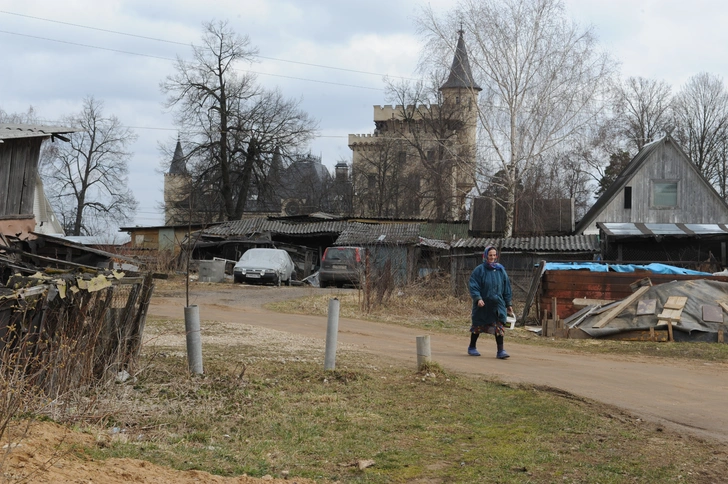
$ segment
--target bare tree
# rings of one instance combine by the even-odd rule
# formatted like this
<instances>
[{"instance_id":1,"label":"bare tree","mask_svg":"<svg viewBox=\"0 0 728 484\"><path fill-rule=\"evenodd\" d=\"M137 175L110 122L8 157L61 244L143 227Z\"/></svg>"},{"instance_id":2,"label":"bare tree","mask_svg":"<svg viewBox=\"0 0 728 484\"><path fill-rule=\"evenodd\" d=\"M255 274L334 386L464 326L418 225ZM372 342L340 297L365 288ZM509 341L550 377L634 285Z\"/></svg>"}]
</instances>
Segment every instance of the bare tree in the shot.
<instances>
[{"instance_id":1,"label":"bare tree","mask_svg":"<svg viewBox=\"0 0 728 484\"><path fill-rule=\"evenodd\" d=\"M299 106L300 102L284 98L278 90L265 90L257 84L254 74L238 72L242 62L251 62L256 52L248 38L239 36L224 22L205 24L201 46L193 46L194 60L190 64L178 58L175 72L161 84L162 91L168 95L167 106L176 108L176 121L181 127L189 147L190 173L197 187L207 192L206 200L218 208L219 218L227 220L240 219L245 209L250 186L256 171L262 173L269 169L276 147L286 153L292 153L311 140L317 125Z\"/></svg>"},{"instance_id":2,"label":"bare tree","mask_svg":"<svg viewBox=\"0 0 728 484\"><path fill-rule=\"evenodd\" d=\"M632 142L637 151L641 150L645 144L653 141L660 135L669 131L670 117L671 87L663 81L653 80L641 77L630 77L619 85L617 92L617 107L626 137Z\"/></svg>"},{"instance_id":3,"label":"bare tree","mask_svg":"<svg viewBox=\"0 0 728 484\"><path fill-rule=\"evenodd\" d=\"M28 109L25 113L9 113L0 108L0 122L5 123L32 124L38 124L38 117L34 107L30 105Z\"/></svg>"},{"instance_id":4,"label":"bare tree","mask_svg":"<svg viewBox=\"0 0 728 484\"><path fill-rule=\"evenodd\" d=\"M700 73L690 78L675 97L673 105L673 121L675 125L674 136L703 175L711 182L720 186L719 191L725 195L725 182L721 183L720 174L724 172L722 166L725 162L725 146L728 133L728 93L721 78L708 73Z\"/></svg>"},{"instance_id":5,"label":"bare tree","mask_svg":"<svg viewBox=\"0 0 728 484\"><path fill-rule=\"evenodd\" d=\"M596 39L591 30L581 28L566 17L563 4L558 0L462 0L455 9L443 17L437 16L431 8L425 9L419 20L420 28L428 40L425 56L436 61L445 61L454 50L452 33L461 28L466 32L474 75L482 89L478 105L479 123L485 175L502 171L507 192L505 237L512 235L518 179L524 177L542 160L572 142L603 111L608 82L614 72L613 63L606 54L598 52Z\"/></svg>"},{"instance_id":6,"label":"bare tree","mask_svg":"<svg viewBox=\"0 0 728 484\"><path fill-rule=\"evenodd\" d=\"M473 161L475 157L474 137L468 137L468 130L474 125L476 108L464 99L456 104L454 97L445 95L441 87L447 77L436 72L431 74L429 82L387 82L388 98L398 107L397 122L392 122L388 128L400 142L401 148L416 162L406 164L410 169L408 173L399 173L408 176L409 185L414 185L414 175L419 179L419 187L409 186L421 199L421 215L438 220L464 219L465 198L474 181L475 169Z\"/></svg>"},{"instance_id":7,"label":"bare tree","mask_svg":"<svg viewBox=\"0 0 728 484\"><path fill-rule=\"evenodd\" d=\"M90 97L84 100L82 112L66 118L61 123L83 130L69 135L70 142L52 144L42 157L41 174L47 189L48 198L56 209L66 232L71 235L98 235L132 220L138 204L127 185L128 161L132 155L127 149L136 139L134 132L121 124L117 117L104 115L102 102Z\"/></svg>"},{"instance_id":8,"label":"bare tree","mask_svg":"<svg viewBox=\"0 0 728 484\"><path fill-rule=\"evenodd\" d=\"M410 187L405 189L408 179L407 163L412 156L408 146L403 139L401 133L389 132L373 138L371 144L360 151L356 162L353 166L353 182L355 193L355 201L354 212L360 216L393 217L419 216L419 187Z\"/></svg>"}]
</instances>

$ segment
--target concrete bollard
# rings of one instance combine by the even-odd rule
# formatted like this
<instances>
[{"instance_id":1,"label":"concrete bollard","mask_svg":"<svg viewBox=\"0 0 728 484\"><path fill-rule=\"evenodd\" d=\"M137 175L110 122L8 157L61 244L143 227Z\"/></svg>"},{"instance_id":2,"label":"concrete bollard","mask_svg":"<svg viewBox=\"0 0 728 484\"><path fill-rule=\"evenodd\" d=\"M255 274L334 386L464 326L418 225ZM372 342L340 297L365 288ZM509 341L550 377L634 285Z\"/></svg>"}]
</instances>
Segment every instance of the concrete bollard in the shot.
<instances>
[{"instance_id":1,"label":"concrete bollard","mask_svg":"<svg viewBox=\"0 0 728 484\"><path fill-rule=\"evenodd\" d=\"M338 326L340 303L337 298L334 298L329 301L325 356L325 361L324 370L334 370L335 368Z\"/></svg>"},{"instance_id":2,"label":"concrete bollard","mask_svg":"<svg viewBox=\"0 0 728 484\"><path fill-rule=\"evenodd\" d=\"M423 336L416 336L417 358L417 365L418 371L425 363L429 363L431 360L430 335Z\"/></svg>"},{"instance_id":3,"label":"concrete bollard","mask_svg":"<svg viewBox=\"0 0 728 484\"><path fill-rule=\"evenodd\" d=\"M184 308L185 324L187 352L189 371L194 374L202 374L203 370L200 328L199 308L196 304Z\"/></svg>"}]
</instances>

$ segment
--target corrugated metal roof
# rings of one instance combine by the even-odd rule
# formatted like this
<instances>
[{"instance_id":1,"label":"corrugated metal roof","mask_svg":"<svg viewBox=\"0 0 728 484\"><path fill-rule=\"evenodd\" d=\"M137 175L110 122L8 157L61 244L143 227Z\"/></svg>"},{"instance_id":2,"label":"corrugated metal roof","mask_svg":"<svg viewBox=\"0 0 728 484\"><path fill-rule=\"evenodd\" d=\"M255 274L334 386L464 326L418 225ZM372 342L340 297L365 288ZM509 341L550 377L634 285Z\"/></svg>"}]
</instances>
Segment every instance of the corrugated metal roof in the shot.
<instances>
[{"instance_id":1,"label":"corrugated metal roof","mask_svg":"<svg viewBox=\"0 0 728 484\"><path fill-rule=\"evenodd\" d=\"M348 227L344 230L336 240L335 245L345 246L350 245L393 244L418 244L420 240L419 232L420 224L416 223L367 224L355 222L350 222Z\"/></svg>"},{"instance_id":2,"label":"corrugated metal roof","mask_svg":"<svg viewBox=\"0 0 728 484\"><path fill-rule=\"evenodd\" d=\"M426 237L419 237L419 244L420 246L436 248L444 250L449 250L451 245L441 240L425 238Z\"/></svg>"},{"instance_id":3,"label":"corrugated metal roof","mask_svg":"<svg viewBox=\"0 0 728 484\"><path fill-rule=\"evenodd\" d=\"M662 236L666 235L673 236L728 235L728 227L724 224L694 224L672 223L604 223L598 222L596 225L608 235L613 236L642 236L647 237Z\"/></svg>"},{"instance_id":4,"label":"corrugated metal roof","mask_svg":"<svg viewBox=\"0 0 728 484\"><path fill-rule=\"evenodd\" d=\"M461 239L451 244L452 248L471 248L483 249L489 245L498 247L502 250L515 251L548 252L599 252L600 248L597 235L575 235L573 236L551 236L529 237L501 238L475 238Z\"/></svg>"},{"instance_id":5,"label":"corrugated metal roof","mask_svg":"<svg viewBox=\"0 0 728 484\"><path fill-rule=\"evenodd\" d=\"M295 235L338 234L345 230L348 224L346 221L327 221L308 223L293 223L276 220L269 220L266 218L255 218L225 222L202 231L204 235L213 235L226 237L245 236L257 232L269 232L278 234Z\"/></svg>"},{"instance_id":6,"label":"corrugated metal roof","mask_svg":"<svg viewBox=\"0 0 728 484\"><path fill-rule=\"evenodd\" d=\"M83 131L79 129L66 127L24 124L0 123L0 140L7 139L13 139L39 137L43 137L50 136L54 134L62 134Z\"/></svg>"},{"instance_id":7,"label":"corrugated metal roof","mask_svg":"<svg viewBox=\"0 0 728 484\"><path fill-rule=\"evenodd\" d=\"M426 238L447 241L455 240L468 237L468 222L454 222L450 223L421 223L419 235Z\"/></svg>"}]
</instances>

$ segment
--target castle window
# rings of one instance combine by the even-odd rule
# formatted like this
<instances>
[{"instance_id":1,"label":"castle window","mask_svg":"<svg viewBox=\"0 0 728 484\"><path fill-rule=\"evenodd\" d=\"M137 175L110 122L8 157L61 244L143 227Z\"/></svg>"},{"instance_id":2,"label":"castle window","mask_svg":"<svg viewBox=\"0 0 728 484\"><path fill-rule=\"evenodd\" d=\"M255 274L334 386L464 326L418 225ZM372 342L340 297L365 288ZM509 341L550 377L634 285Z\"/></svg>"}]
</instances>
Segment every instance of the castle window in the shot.
<instances>
[{"instance_id":1,"label":"castle window","mask_svg":"<svg viewBox=\"0 0 728 484\"><path fill-rule=\"evenodd\" d=\"M397 164L400 168L406 165L406 151L399 151L397 154Z\"/></svg>"},{"instance_id":2,"label":"castle window","mask_svg":"<svg viewBox=\"0 0 728 484\"><path fill-rule=\"evenodd\" d=\"M367 176L368 189L373 190L376 188L376 175L372 174L371 174Z\"/></svg>"}]
</instances>

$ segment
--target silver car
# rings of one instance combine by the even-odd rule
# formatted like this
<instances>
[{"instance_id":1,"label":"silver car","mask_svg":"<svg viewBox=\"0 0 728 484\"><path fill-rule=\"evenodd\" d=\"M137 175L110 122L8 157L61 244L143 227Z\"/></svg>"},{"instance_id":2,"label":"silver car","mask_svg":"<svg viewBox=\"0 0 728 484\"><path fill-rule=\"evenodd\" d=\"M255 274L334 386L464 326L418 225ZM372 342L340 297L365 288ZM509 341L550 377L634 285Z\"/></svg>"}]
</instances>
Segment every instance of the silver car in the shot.
<instances>
[{"instance_id":1,"label":"silver car","mask_svg":"<svg viewBox=\"0 0 728 484\"><path fill-rule=\"evenodd\" d=\"M285 250L268 248L253 248L247 250L236 264L233 271L234 280L236 283L267 284L273 284L278 285L283 284L290 285L292 274L294 270L294 264L289 255Z\"/></svg>"}]
</instances>

